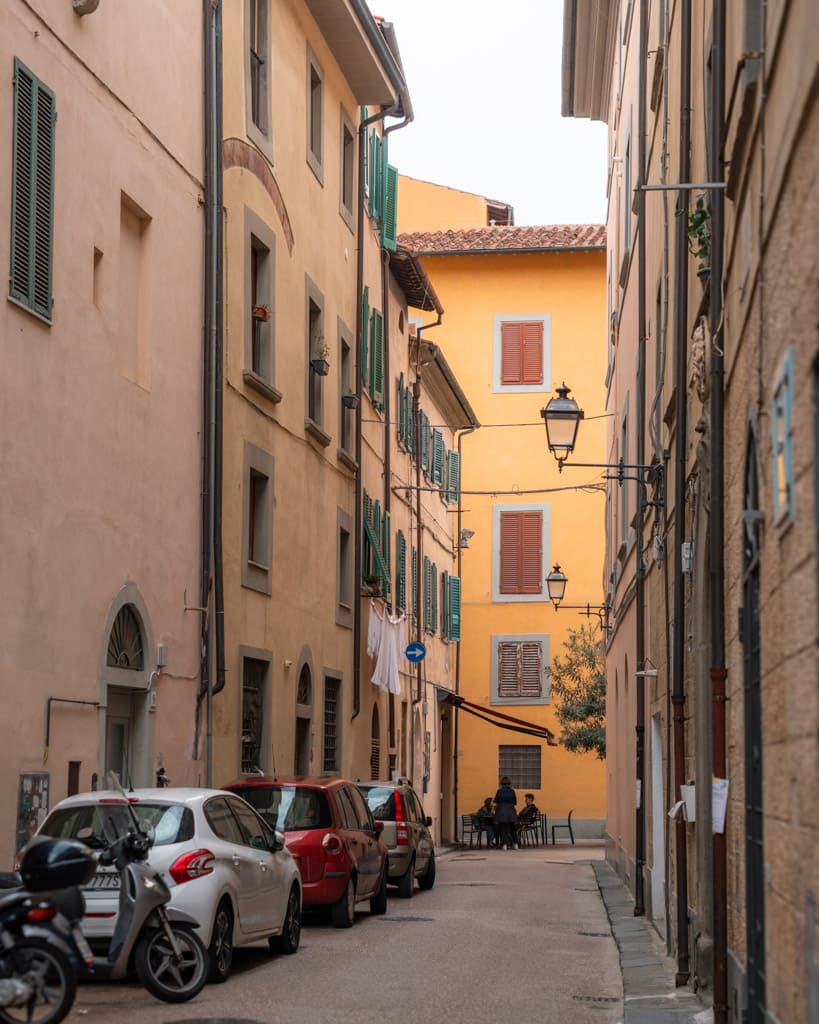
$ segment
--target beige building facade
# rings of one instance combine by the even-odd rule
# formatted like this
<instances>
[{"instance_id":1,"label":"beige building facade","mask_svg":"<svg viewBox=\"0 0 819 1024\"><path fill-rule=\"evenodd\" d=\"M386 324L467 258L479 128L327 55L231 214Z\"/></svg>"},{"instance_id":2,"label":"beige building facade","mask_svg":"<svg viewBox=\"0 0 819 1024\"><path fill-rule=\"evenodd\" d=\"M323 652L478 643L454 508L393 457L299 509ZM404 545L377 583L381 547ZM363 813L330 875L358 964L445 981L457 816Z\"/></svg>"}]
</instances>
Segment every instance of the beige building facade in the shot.
<instances>
[{"instance_id":1,"label":"beige building facade","mask_svg":"<svg viewBox=\"0 0 819 1024\"><path fill-rule=\"evenodd\" d=\"M634 890L637 911L650 914L678 962L678 982L693 984L713 1002L715 1021L810 1021L819 1011L817 964L817 807L819 803L819 690L817 675L817 339L816 306L819 153L816 96L819 25L813 3L640 3L572 0L566 4L563 113L603 120L609 125L609 407L614 416L612 447L627 442L643 464L664 466L662 487L646 487L641 510L609 525L609 549L615 604L633 591L633 607L608 653L623 704L608 708L614 773L609 782L609 857ZM676 804L691 797L685 813Z\"/></svg>"},{"instance_id":2,"label":"beige building facade","mask_svg":"<svg viewBox=\"0 0 819 1024\"><path fill-rule=\"evenodd\" d=\"M0 11L0 61L6 86L0 109L0 250L9 255L9 285L0 312L0 348L3 357L0 534L3 538L3 570L0 582L0 676L5 697L0 762L5 783L0 801L0 861L5 868L50 807L69 793L91 789L109 768L134 785L153 785L160 767L176 784L197 784L203 771L197 743L199 617L185 606L198 604L203 255L202 10L196 0L183 0L168 11L159 2L120 6L9 0ZM179 91L180 80L196 86Z\"/></svg>"}]
</instances>

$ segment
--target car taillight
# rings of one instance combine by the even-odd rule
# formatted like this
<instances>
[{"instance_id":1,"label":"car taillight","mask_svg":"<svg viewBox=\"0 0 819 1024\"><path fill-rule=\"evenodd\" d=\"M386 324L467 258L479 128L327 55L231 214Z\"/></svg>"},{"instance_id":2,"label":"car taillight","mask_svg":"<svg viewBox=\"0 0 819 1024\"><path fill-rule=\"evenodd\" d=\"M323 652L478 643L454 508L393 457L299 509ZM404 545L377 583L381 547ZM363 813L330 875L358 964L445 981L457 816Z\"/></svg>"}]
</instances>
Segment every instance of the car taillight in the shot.
<instances>
[{"instance_id":1,"label":"car taillight","mask_svg":"<svg viewBox=\"0 0 819 1024\"><path fill-rule=\"evenodd\" d=\"M28 909L26 916L27 920L33 922L40 922L53 919L56 915L57 911L55 907L51 905L44 905Z\"/></svg>"},{"instance_id":2,"label":"car taillight","mask_svg":"<svg viewBox=\"0 0 819 1024\"><path fill-rule=\"evenodd\" d=\"M396 790L394 794L395 816L395 822L402 822L405 820L404 815L403 800L400 792Z\"/></svg>"},{"instance_id":3,"label":"car taillight","mask_svg":"<svg viewBox=\"0 0 819 1024\"><path fill-rule=\"evenodd\" d=\"M170 867L169 874L177 884L205 876L213 872L214 853L206 849L199 849L180 856Z\"/></svg>"},{"instance_id":4,"label":"car taillight","mask_svg":"<svg viewBox=\"0 0 819 1024\"><path fill-rule=\"evenodd\" d=\"M394 798L396 829L396 844L400 846L408 845L409 841L408 827L405 819L402 796L397 789L394 793Z\"/></svg>"},{"instance_id":5,"label":"car taillight","mask_svg":"<svg viewBox=\"0 0 819 1024\"><path fill-rule=\"evenodd\" d=\"M343 847L340 837L334 833L326 833L322 840L322 846L326 854L333 856L341 854Z\"/></svg>"}]
</instances>

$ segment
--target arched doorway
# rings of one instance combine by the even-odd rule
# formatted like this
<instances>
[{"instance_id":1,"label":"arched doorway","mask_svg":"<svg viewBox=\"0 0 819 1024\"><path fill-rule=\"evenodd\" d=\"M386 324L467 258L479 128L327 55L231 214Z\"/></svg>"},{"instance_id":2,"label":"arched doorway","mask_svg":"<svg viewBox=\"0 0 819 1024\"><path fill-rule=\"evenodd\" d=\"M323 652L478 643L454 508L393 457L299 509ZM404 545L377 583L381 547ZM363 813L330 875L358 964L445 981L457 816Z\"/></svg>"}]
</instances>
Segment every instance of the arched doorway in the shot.
<instances>
[{"instance_id":1,"label":"arched doorway","mask_svg":"<svg viewBox=\"0 0 819 1024\"><path fill-rule=\"evenodd\" d=\"M294 770L297 775L309 775L311 771L311 731L313 692L312 673L309 665L306 661L302 666L298 678L296 698L296 719L294 761Z\"/></svg>"},{"instance_id":2,"label":"arched doorway","mask_svg":"<svg viewBox=\"0 0 819 1024\"><path fill-rule=\"evenodd\" d=\"M742 562L743 604L741 611L741 635L743 651L745 781L745 836L747 987L747 1024L762 1024L766 1020L765 881L764 860L761 659L760 610L759 524L763 516L759 508L759 497L756 440L752 429L748 438L746 456Z\"/></svg>"}]
</instances>

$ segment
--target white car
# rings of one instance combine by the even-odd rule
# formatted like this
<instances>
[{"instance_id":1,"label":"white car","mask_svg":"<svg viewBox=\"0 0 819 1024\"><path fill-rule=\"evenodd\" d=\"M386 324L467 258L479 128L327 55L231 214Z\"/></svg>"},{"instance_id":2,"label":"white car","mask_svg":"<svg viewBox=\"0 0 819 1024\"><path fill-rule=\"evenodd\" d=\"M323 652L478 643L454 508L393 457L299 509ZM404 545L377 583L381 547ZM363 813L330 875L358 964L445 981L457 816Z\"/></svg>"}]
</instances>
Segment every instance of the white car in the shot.
<instances>
[{"instance_id":1,"label":"white car","mask_svg":"<svg viewBox=\"0 0 819 1024\"><path fill-rule=\"evenodd\" d=\"M129 803L144 830L155 837L148 861L162 876L172 893L169 908L184 912L197 921L199 933L209 950L211 981L225 981L230 971L234 947L268 939L272 952L294 953L300 943L302 888L299 871L281 833L273 830L240 796L220 790L193 788L159 788L128 791L127 800L118 791L98 791L75 795L58 802L37 832L48 836L79 839L92 848L103 849L109 837L134 828ZM120 876L114 867L100 867L84 891L87 906L82 928L93 947L112 936L118 910Z\"/></svg>"}]
</instances>

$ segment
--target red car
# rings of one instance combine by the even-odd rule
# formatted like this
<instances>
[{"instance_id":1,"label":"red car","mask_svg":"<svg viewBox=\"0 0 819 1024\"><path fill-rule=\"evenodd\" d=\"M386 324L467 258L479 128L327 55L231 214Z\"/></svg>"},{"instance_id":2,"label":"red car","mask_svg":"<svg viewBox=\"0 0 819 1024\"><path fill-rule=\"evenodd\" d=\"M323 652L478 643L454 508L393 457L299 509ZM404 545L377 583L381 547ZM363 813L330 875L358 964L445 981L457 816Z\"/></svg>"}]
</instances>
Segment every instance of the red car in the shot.
<instances>
[{"instance_id":1,"label":"red car","mask_svg":"<svg viewBox=\"0 0 819 1024\"><path fill-rule=\"evenodd\" d=\"M337 927L349 927L354 923L356 903L369 899L372 914L384 914L387 906L387 850L381 839L382 823L375 821L364 798L356 785L348 780L298 776L285 779L254 775L236 780L223 787L242 796L272 828L284 832L288 848L298 864L302 879L304 908L329 906L333 924Z\"/></svg>"}]
</instances>

